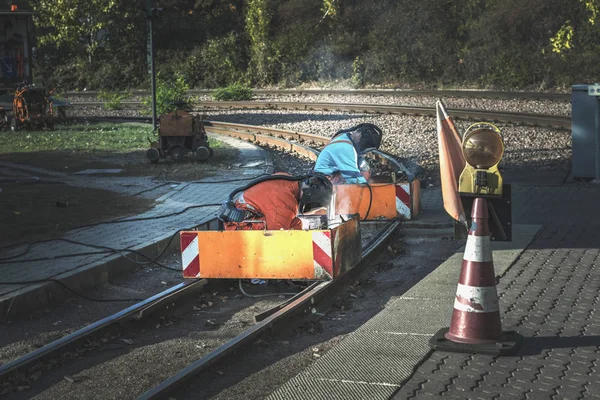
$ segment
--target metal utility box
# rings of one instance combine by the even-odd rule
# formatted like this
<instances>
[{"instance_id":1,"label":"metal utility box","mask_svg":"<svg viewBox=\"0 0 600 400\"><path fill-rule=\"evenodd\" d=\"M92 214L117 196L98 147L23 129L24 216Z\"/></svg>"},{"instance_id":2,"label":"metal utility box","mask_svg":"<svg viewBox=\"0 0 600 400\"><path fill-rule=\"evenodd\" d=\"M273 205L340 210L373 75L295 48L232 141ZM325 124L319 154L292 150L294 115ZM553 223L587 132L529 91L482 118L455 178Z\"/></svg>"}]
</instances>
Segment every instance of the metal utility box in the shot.
<instances>
[{"instance_id":1,"label":"metal utility box","mask_svg":"<svg viewBox=\"0 0 600 400\"><path fill-rule=\"evenodd\" d=\"M596 120L600 115L600 98L596 95L590 95L589 88L596 85L578 84L572 86L572 170L573 178L595 178L596 174L596 139L600 134L600 127L596 125Z\"/></svg>"}]
</instances>

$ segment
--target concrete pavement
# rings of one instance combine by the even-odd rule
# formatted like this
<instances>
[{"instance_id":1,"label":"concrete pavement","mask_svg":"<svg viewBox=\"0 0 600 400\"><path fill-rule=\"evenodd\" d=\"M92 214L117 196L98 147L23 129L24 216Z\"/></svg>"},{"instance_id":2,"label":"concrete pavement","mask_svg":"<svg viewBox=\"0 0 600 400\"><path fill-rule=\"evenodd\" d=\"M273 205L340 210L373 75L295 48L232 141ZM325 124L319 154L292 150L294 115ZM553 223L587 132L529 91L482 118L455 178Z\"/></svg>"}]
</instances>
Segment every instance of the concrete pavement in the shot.
<instances>
[{"instance_id":1,"label":"concrete pavement","mask_svg":"<svg viewBox=\"0 0 600 400\"><path fill-rule=\"evenodd\" d=\"M171 240L178 230L191 228L208 229L217 227L215 217L219 207L188 208L206 204L220 204L233 189L242 185L248 181L213 183L222 180L242 179L274 171L268 152L247 142L227 137L217 138L233 145L240 150L240 159L236 160L242 166L228 170L225 175L205 179L197 183L182 183L157 200L157 205L145 213L102 224L74 230L67 233L64 238L75 242L118 249L134 249L152 258L161 253L168 244L167 255L179 247L178 237ZM127 252L98 254L64 257L68 255L98 251L98 249L83 245L54 240L33 245L27 252L27 246L15 247L0 253L0 313L3 319L43 308L72 294L51 280L59 280L73 290L83 293L85 289L106 283L116 276L137 267L136 263L123 256L126 255L136 261L147 261L147 259Z\"/></svg>"},{"instance_id":2,"label":"concrete pavement","mask_svg":"<svg viewBox=\"0 0 600 400\"><path fill-rule=\"evenodd\" d=\"M391 299L382 311L346 338L307 369L274 392L268 399L400 399L448 397L466 399L525 399L550 398L571 399L600 397L600 375L597 367L600 350L600 323L596 319L599 297L600 220L597 206L600 202L600 189L583 185L543 186L513 185L513 243L493 242L495 273L501 277L498 287L503 330L515 330L525 336L525 343L514 357L497 357L430 351L428 339L442 327L449 325L463 254L461 249L415 286ZM441 202L424 198L423 215L431 223L448 221L440 212ZM428 217L428 212L438 217Z\"/></svg>"}]
</instances>

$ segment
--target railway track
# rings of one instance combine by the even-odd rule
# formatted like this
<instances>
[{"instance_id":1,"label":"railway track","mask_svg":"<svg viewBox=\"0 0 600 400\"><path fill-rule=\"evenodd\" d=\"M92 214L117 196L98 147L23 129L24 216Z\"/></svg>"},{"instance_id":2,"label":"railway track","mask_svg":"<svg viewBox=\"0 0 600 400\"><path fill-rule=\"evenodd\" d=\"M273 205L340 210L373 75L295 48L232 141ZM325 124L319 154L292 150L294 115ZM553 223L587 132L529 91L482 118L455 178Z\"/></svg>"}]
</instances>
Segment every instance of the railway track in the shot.
<instances>
[{"instance_id":1,"label":"railway track","mask_svg":"<svg viewBox=\"0 0 600 400\"><path fill-rule=\"evenodd\" d=\"M338 280L314 283L292 298L255 316L257 323L208 353L162 382L146 391L140 398L147 399L163 398L176 390L192 378L219 362L226 361L229 356L247 346L266 333L283 328L287 329L313 315L325 310L338 291L367 264L369 257L373 256L400 224L399 220L382 223L371 223L378 232L363 248L363 263ZM157 295L101 320L0 367L0 384L9 384L18 385L20 377L27 376L30 370L44 364L52 366L54 360L62 360L62 365L58 366L59 371L69 367L70 361L62 357L70 352L75 353L87 343L98 340L109 332L113 332L125 329L139 331L135 324L146 319L155 314L164 313L168 307L170 313L176 312L177 307L185 307L195 303L199 292L203 289L206 282L201 279L177 285ZM197 335L197 341L210 341L210 331L203 335ZM78 357L90 357L96 349L82 354ZM135 341L143 341L143 334L139 334ZM101 346L97 351L103 351ZM81 358L78 362L81 366Z\"/></svg>"},{"instance_id":2,"label":"railway track","mask_svg":"<svg viewBox=\"0 0 600 400\"><path fill-rule=\"evenodd\" d=\"M252 92L257 95L305 95L309 94L330 95L363 95L395 97L412 96L424 96L447 97L498 99L530 99L560 101L571 101L571 93L531 92L494 91L482 90L421 90L367 89L346 90L340 89L275 89L271 90L259 89ZM101 93L97 91L86 91L84 92L67 92L63 95L67 97L96 97ZM215 90L207 90L193 90L187 91L191 95L211 95ZM146 96L150 95L150 91L140 90L131 92L133 96Z\"/></svg>"},{"instance_id":3,"label":"railway track","mask_svg":"<svg viewBox=\"0 0 600 400\"><path fill-rule=\"evenodd\" d=\"M215 121L205 121L205 129L210 133L214 133L254 142L258 144L273 146L283 150L295 153L315 161L319 153L318 149L326 144L329 140L328 137L268 127ZM380 151L374 151L369 154L383 165L393 164L395 169L407 172L407 168L393 156ZM151 119L147 117L85 117L85 119L92 121L121 121L151 122ZM84 118L76 117L71 120L83 119Z\"/></svg>"},{"instance_id":4,"label":"railway track","mask_svg":"<svg viewBox=\"0 0 600 400\"><path fill-rule=\"evenodd\" d=\"M401 114L435 116L437 111L434 107L391 105L336 103L277 102L255 101L204 101L191 103L192 108L197 111L209 109L281 109L304 110L337 111L383 114ZM535 126L548 126L556 128L571 129L571 117L554 115L481 110L469 109L450 109L446 111L453 117L465 119L472 119L496 122L514 123ZM73 102L70 107L101 107L105 103L99 102ZM121 103L126 107L139 107L143 103L130 101Z\"/></svg>"},{"instance_id":5,"label":"railway track","mask_svg":"<svg viewBox=\"0 0 600 400\"><path fill-rule=\"evenodd\" d=\"M210 352L143 394L141 398L149 399L162 398L178 389L191 378L203 372L206 368L224 360L236 351L248 345L267 332L284 327L288 328L292 323L314 315L318 309L326 308L328 303L347 282L361 272L368 261L395 231L401 225L399 220L362 222L362 232L370 232L363 240L363 262L338 279L331 281L314 283L290 299L255 316L256 324ZM64 355L105 334L169 309L189 305L205 287L206 280L194 280L179 284L150 298L55 341L0 367L0 384L17 381L31 370L50 360L58 360ZM211 122L206 130L212 130L238 137L279 146L294 146L316 156L318 150L296 143L299 142L323 144L327 139L318 136L274 129L216 122ZM392 157L380 152L376 155L383 161L399 165Z\"/></svg>"}]
</instances>

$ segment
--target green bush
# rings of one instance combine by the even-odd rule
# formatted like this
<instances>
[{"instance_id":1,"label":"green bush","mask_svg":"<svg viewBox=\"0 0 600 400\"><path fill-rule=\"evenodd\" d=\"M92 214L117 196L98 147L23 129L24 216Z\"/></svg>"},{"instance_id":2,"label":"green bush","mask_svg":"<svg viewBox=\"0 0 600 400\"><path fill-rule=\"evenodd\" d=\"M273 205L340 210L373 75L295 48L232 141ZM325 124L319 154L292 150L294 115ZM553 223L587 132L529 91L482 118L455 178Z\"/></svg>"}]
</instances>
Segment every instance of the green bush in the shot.
<instances>
[{"instance_id":1,"label":"green bush","mask_svg":"<svg viewBox=\"0 0 600 400\"><path fill-rule=\"evenodd\" d=\"M245 48L243 44L236 34L231 33L223 37L209 39L201 46L197 46L186 56L187 58L181 67L187 78L189 83L193 86L200 84L208 88L218 88L235 82L243 78L247 65L247 57Z\"/></svg>"},{"instance_id":2,"label":"green bush","mask_svg":"<svg viewBox=\"0 0 600 400\"><path fill-rule=\"evenodd\" d=\"M364 77L365 68L364 63L360 57L356 57L356 58L352 65L353 73L351 78L351 82L355 88L359 88L365 85L365 75Z\"/></svg>"},{"instance_id":3,"label":"green bush","mask_svg":"<svg viewBox=\"0 0 600 400\"><path fill-rule=\"evenodd\" d=\"M220 101L237 101L250 100L253 95L252 89L246 87L238 83L234 84L224 88L220 88L215 91L212 96L215 100Z\"/></svg>"},{"instance_id":4,"label":"green bush","mask_svg":"<svg viewBox=\"0 0 600 400\"><path fill-rule=\"evenodd\" d=\"M163 115L175 110L178 107L173 103L185 102L189 102L189 96L187 96L187 91L189 87L182 74L176 72L171 80L166 80L162 78L162 74L158 73L156 77L156 99L157 115ZM142 102L148 112L152 112L152 100L151 96L143 98Z\"/></svg>"},{"instance_id":5,"label":"green bush","mask_svg":"<svg viewBox=\"0 0 600 400\"><path fill-rule=\"evenodd\" d=\"M132 96L130 92L113 92L101 91L97 97L105 102L104 108L111 110L120 110L122 105L122 100L126 99Z\"/></svg>"}]
</instances>

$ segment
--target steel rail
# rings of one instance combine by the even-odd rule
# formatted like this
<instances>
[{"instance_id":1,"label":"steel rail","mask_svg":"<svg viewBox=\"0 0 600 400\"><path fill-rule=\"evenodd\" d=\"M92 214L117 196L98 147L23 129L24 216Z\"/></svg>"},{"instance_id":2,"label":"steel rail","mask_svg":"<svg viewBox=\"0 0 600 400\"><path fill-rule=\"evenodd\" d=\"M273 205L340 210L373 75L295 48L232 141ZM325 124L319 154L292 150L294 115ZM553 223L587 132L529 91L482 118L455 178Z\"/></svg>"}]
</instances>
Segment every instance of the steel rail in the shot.
<instances>
[{"instance_id":1,"label":"steel rail","mask_svg":"<svg viewBox=\"0 0 600 400\"><path fill-rule=\"evenodd\" d=\"M276 329L284 324L289 328L289 324L284 323L295 316L317 313L315 307L326 299L331 299L333 293L341 287L351 276L355 276L362 267L366 266L366 261L391 235L400 224L398 220L387 221L381 232L363 249L363 260L344 275L334 280L311 286L286 305L260 320L257 324L178 372L155 387L142 394L138 399L142 400L161 399L166 398L178 389L190 379L205 371L209 367L223 360L236 351L248 345L270 330Z\"/></svg>"},{"instance_id":2,"label":"steel rail","mask_svg":"<svg viewBox=\"0 0 600 400\"><path fill-rule=\"evenodd\" d=\"M102 319L70 334L48 344L0 367L0 380L4 380L10 375L22 372L38 363L51 358L56 358L68 348L79 345L84 341L95 335L99 335L117 324L139 319L144 315L170 304L183 296L189 296L194 294L205 286L207 280L203 279L199 279L180 283L139 303L133 305L117 313Z\"/></svg>"},{"instance_id":3,"label":"steel rail","mask_svg":"<svg viewBox=\"0 0 600 400\"><path fill-rule=\"evenodd\" d=\"M436 116L436 111L435 107L390 105L336 103L314 103L292 102L197 102L191 104L195 108L244 108L248 109L252 108L309 110L336 111L345 111L386 114L404 114ZM520 113L512 112L465 109L450 109L446 109L450 115L458 118L491 120L492 121L524 123L528 125L541 126L547 125L559 128L571 128L571 117L541 114Z\"/></svg>"},{"instance_id":4,"label":"steel rail","mask_svg":"<svg viewBox=\"0 0 600 400\"><path fill-rule=\"evenodd\" d=\"M386 89L257 89L252 92L256 95L357 95L380 96L393 96L400 97L407 96L424 97L428 96L439 97L474 98L497 99L531 99L557 101L571 101L571 93L543 92L506 91L484 90L408 90ZM101 93L97 91L76 92L64 92L65 97L97 97ZM187 92L191 95L209 95L213 94L215 90L205 89L200 89L196 90L192 89ZM149 96L151 91L143 90L139 90L131 92L132 96Z\"/></svg>"},{"instance_id":5,"label":"steel rail","mask_svg":"<svg viewBox=\"0 0 600 400\"><path fill-rule=\"evenodd\" d=\"M36 364L48 359L56 358L67 350L77 346L95 336L102 334L116 325L132 320L138 320L178 299L192 295L203 288L206 283L205 278L181 283L117 313L102 319L66 336L48 344L15 360L0 366L0 381L5 380L10 376L24 372ZM318 155L318 151L306 146L291 142L280 138L289 137L294 140L309 141L316 141L320 143L326 143L330 138L271 128L267 128L256 126L207 121L207 128L237 137L245 132L251 132L254 141L270 144L275 140L277 145L285 147L290 146L290 150L298 152L306 151L309 157ZM308 292L319 295L321 284L314 284L302 292L278 306L268 314L273 320L298 311L298 304L306 304ZM363 251L363 256L368 257L377 245L378 238L384 240L399 225L400 221L391 221ZM88 119L101 120L123 120L148 121L148 117L93 117ZM381 152L380 156L388 159L393 163L397 162L390 156ZM248 338L254 337L254 333L248 332ZM267 316L263 316L261 322L266 321ZM324 282L329 285L337 281ZM269 136L260 134L266 132Z\"/></svg>"},{"instance_id":6,"label":"steel rail","mask_svg":"<svg viewBox=\"0 0 600 400\"><path fill-rule=\"evenodd\" d=\"M363 113L437 116L435 107L416 106L339 103L276 102L257 101L205 101L201 102L192 102L191 105L194 110L215 109L283 109L302 110L339 111ZM536 126L547 126L571 129L571 117L567 116L511 112L468 109L456 109L448 108L449 115L457 118L485 120L499 122L518 123ZM94 102L73 102L70 107L100 106L104 103ZM139 103L133 102L128 102L123 105L133 105Z\"/></svg>"}]
</instances>

